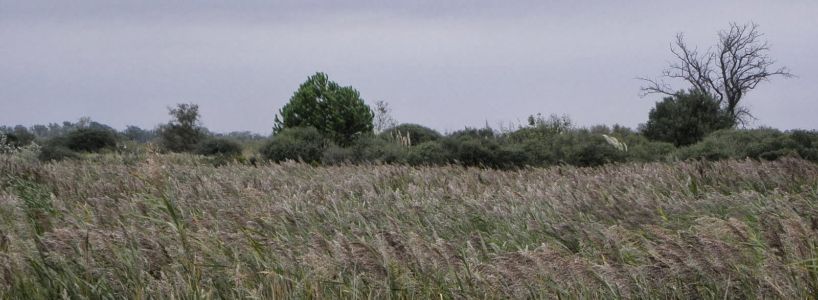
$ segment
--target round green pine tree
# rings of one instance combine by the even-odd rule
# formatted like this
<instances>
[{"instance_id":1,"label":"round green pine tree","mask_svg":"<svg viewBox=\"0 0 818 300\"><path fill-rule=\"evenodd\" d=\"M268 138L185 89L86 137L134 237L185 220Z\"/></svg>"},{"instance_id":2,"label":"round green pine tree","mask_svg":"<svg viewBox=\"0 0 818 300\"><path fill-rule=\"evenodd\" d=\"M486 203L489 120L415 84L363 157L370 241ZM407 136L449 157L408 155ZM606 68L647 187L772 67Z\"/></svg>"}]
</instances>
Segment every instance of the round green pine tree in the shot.
<instances>
[{"instance_id":1,"label":"round green pine tree","mask_svg":"<svg viewBox=\"0 0 818 300\"><path fill-rule=\"evenodd\" d=\"M286 105L282 107L275 119L274 132L278 133L285 128L304 127L314 127L323 135L339 145L346 146L351 144L359 135L373 132L373 113L360 96L359 92L350 86L343 87L328 79L327 75L319 72L307 79L294 94Z\"/></svg>"}]
</instances>

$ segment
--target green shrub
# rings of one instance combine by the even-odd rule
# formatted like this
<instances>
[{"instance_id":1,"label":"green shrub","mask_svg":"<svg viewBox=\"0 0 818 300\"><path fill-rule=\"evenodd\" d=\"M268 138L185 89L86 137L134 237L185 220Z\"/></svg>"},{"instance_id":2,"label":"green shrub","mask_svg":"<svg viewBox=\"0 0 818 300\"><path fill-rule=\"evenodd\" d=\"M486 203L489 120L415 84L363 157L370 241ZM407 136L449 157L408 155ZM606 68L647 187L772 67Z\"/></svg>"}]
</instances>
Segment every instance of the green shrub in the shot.
<instances>
[{"instance_id":1,"label":"green shrub","mask_svg":"<svg viewBox=\"0 0 818 300\"><path fill-rule=\"evenodd\" d=\"M412 165L440 165L448 163L452 157L445 147L443 147L443 144L437 141L426 141L428 142L421 143L416 146L410 147L407 162Z\"/></svg>"},{"instance_id":2,"label":"green shrub","mask_svg":"<svg viewBox=\"0 0 818 300\"><path fill-rule=\"evenodd\" d=\"M219 156L223 157L236 158L240 156L242 152L242 149L240 144L234 141L222 138L211 138L204 141L197 145L196 153L201 155L210 156Z\"/></svg>"},{"instance_id":3,"label":"green shrub","mask_svg":"<svg viewBox=\"0 0 818 300\"><path fill-rule=\"evenodd\" d=\"M408 151L408 147L397 143L373 136L366 136L356 140L352 147L357 162L393 163L405 163Z\"/></svg>"},{"instance_id":4,"label":"green shrub","mask_svg":"<svg viewBox=\"0 0 818 300\"><path fill-rule=\"evenodd\" d=\"M627 157L625 152L617 149L613 146L609 144L601 134L594 134L585 129L581 129L572 131L568 133L556 136L552 144L553 148L552 156L557 162L584 167L588 167L597 166L609 163L625 161Z\"/></svg>"},{"instance_id":5,"label":"green shrub","mask_svg":"<svg viewBox=\"0 0 818 300\"><path fill-rule=\"evenodd\" d=\"M447 151L451 153L454 160L463 165L470 166L481 166L490 167L495 165L496 153L499 147L494 139L479 138L469 134L463 134L456 137L446 139L443 144Z\"/></svg>"},{"instance_id":6,"label":"green shrub","mask_svg":"<svg viewBox=\"0 0 818 300\"><path fill-rule=\"evenodd\" d=\"M1 141L0 139L1 146L5 146L15 148L19 148L24 147L30 144L35 140L35 136L31 133L24 127L20 126L16 126L14 129L4 130L0 130L0 135L5 136Z\"/></svg>"},{"instance_id":7,"label":"green shrub","mask_svg":"<svg viewBox=\"0 0 818 300\"><path fill-rule=\"evenodd\" d=\"M508 144L506 145L501 145L498 150L498 154L495 161L495 166L499 168L517 168L525 166L530 164L531 157L524 147L518 144Z\"/></svg>"},{"instance_id":8,"label":"green shrub","mask_svg":"<svg viewBox=\"0 0 818 300\"><path fill-rule=\"evenodd\" d=\"M117 141L117 136L113 131L97 128L81 128L70 132L66 137L64 146L72 151L97 153L105 149L111 149L115 148Z\"/></svg>"},{"instance_id":9,"label":"green shrub","mask_svg":"<svg viewBox=\"0 0 818 300\"><path fill-rule=\"evenodd\" d=\"M568 116L562 116L552 115L547 118L542 117L541 113L536 116L531 115L528 119L528 127L523 127L508 134L508 139L513 142L518 143L526 143L532 140L538 140L549 139L557 135L567 133L573 129L573 123Z\"/></svg>"},{"instance_id":10,"label":"green shrub","mask_svg":"<svg viewBox=\"0 0 818 300\"><path fill-rule=\"evenodd\" d=\"M547 166L556 164L560 162L560 158L556 157L554 141L555 137L549 139L543 138L534 138L523 141L517 144L520 147L524 150L528 157L528 164L534 166Z\"/></svg>"},{"instance_id":11,"label":"green shrub","mask_svg":"<svg viewBox=\"0 0 818 300\"><path fill-rule=\"evenodd\" d=\"M382 137L391 139L399 137L408 137L409 141L412 146L431 141L437 141L443 136L433 129L416 124L407 124L401 124L386 130L379 135Z\"/></svg>"},{"instance_id":12,"label":"green shrub","mask_svg":"<svg viewBox=\"0 0 818 300\"><path fill-rule=\"evenodd\" d=\"M648 121L644 126L642 130L645 136L652 140L672 143L677 146L683 146L692 144L701 140L708 134L716 130L733 127L733 123L729 115L721 109L717 101L708 95L700 92L687 92L681 91L675 95L664 98L661 102L657 102L655 107L650 111Z\"/></svg>"},{"instance_id":13,"label":"green shrub","mask_svg":"<svg viewBox=\"0 0 818 300\"><path fill-rule=\"evenodd\" d=\"M80 159L81 157L78 153L66 147L67 140L66 137L54 137L47 141L43 147L40 150L38 157L39 160L45 162L66 160L69 159Z\"/></svg>"},{"instance_id":14,"label":"green shrub","mask_svg":"<svg viewBox=\"0 0 818 300\"><path fill-rule=\"evenodd\" d=\"M478 129L476 128L470 128L466 127L465 129L456 131L450 134L449 133L449 137L455 139L467 137L472 138L488 139L495 138L495 133L491 128L487 127Z\"/></svg>"},{"instance_id":15,"label":"green shrub","mask_svg":"<svg viewBox=\"0 0 818 300\"><path fill-rule=\"evenodd\" d=\"M790 138L792 142L793 146L798 154L803 158L814 162L818 162L818 131L794 130L790 132Z\"/></svg>"},{"instance_id":16,"label":"green shrub","mask_svg":"<svg viewBox=\"0 0 818 300\"><path fill-rule=\"evenodd\" d=\"M342 148L336 146L328 148L325 152L321 161L327 164L350 163L406 163L409 150L407 146L400 145L392 141L379 137L370 135L358 138L350 147Z\"/></svg>"},{"instance_id":17,"label":"green shrub","mask_svg":"<svg viewBox=\"0 0 818 300\"><path fill-rule=\"evenodd\" d=\"M592 142L582 142L576 145L572 153L568 156L567 161L572 165L584 167L589 167L598 166L609 163L623 161L624 159L624 154L620 151L614 148L603 141L594 141Z\"/></svg>"},{"instance_id":18,"label":"green shrub","mask_svg":"<svg viewBox=\"0 0 818 300\"><path fill-rule=\"evenodd\" d=\"M286 128L277 133L261 150L261 156L267 159L278 162L286 160L301 160L305 162L316 162L321 160L323 151L325 147L325 140L321 133L313 127L297 127L295 128Z\"/></svg>"},{"instance_id":19,"label":"green shrub","mask_svg":"<svg viewBox=\"0 0 818 300\"><path fill-rule=\"evenodd\" d=\"M624 138L624 142L628 145L627 158L630 161L646 162L661 161L668 159L677 149L673 144L665 142L651 141L643 136L639 135Z\"/></svg>"},{"instance_id":20,"label":"green shrub","mask_svg":"<svg viewBox=\"0 0 818 300\"><path fill-rule=\"evenodd\" d=\"M798 143L786 134L778 130L769 128L759 128L761 129L739 130L733 129L717 131L706 137L703 141L677 151L677 156L682 159L700 159L715 160L731 158L738 159L750 158L755 159L774 160L783 156L799 154ZM797 138L804 138L800 134ZM810 153L804 150L805 155Z\"/></svg>"},{"instance_id":21,"label":"green shrub","mask_svg":"<svg viewBox=\"0 0 818 300\"><path fill-rule=\"evenodd\" d=\"M528 162L529 158L523 147L519 145L502 145L494 138L480 137L479 132L473 131L469 133L457 135L457 138L448 138L443 141L443 147L445 151L451 155L451 159L465 166L475 166L497 168L514 168L523 166Z\"/></svg>"}]
</instances>

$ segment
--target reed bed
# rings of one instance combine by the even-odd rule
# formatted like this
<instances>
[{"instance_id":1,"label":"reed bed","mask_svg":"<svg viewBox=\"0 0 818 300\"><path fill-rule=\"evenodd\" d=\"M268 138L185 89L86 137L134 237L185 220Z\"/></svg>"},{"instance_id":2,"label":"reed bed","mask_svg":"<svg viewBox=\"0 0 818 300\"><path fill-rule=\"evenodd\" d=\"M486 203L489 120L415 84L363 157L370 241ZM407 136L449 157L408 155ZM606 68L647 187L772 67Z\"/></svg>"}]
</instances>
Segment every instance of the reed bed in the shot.
<instances>
[{"instance_id":1,"label":"reed bed","mask_svg":"<svg viewBox=\"0 0 818 300\"><path fill-rule=\"evenodd\" d=\"M187 299L236 298L259 299L344 298L450 299L477 298L818 298L818 165L801 160L688 162L609 165L597 168L554 167L508 171L457 167L417 167L386 165L357 165L316 167L298 163L212 166L193 156L153 155L137 160L107 154L90 160L45 164L0 156L0 299L168 298Z\"/></svg>"}]
</instances>

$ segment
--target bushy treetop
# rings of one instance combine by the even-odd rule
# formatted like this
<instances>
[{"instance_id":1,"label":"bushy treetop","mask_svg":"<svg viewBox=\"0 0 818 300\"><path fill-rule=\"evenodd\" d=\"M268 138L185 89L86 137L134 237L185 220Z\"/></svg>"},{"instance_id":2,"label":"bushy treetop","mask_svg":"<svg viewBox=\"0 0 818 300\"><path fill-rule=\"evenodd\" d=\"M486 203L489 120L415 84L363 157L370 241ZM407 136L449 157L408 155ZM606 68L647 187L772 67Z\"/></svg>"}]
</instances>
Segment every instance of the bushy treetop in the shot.
<instances>
[{"instance_id":1,"label":"bushy treetop","mask_svg":"<svg viewBox=\"0 0 818 300\"><path fill-rule=\"evenodd\" d=\"M342 86L328 79L327 75L323 73L317 73L308 78L293 95L288 103L279 111L279 115L275 117L274 131L277 133L286 128L301 127L314 127L323 135L340 145L350 145L358 135L373 132L373 113L360 96L359 92L350 86Z\"/></svg>"}]
</instances>

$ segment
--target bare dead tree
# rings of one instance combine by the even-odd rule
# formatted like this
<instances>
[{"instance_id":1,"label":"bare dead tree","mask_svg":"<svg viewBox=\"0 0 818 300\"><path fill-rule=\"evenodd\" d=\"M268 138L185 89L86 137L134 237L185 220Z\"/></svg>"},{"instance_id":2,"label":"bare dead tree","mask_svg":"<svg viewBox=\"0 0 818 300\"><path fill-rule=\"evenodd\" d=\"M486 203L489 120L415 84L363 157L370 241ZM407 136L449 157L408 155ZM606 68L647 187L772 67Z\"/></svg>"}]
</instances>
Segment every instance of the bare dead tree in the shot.
<instances>
[{"instance_id":1,"label":"bare dead tree","mask_svg":"<svg viewBox=\"0 0 818 300\"><path fill-rule=\"evenodd\" d=\"M391 108L388 102L381 100L375 102L375 108L373 109L374 115L374 128L376 133L379 133L385 130L397 125L397 121L392 117L391 112Z\"/></svg>"},{"instance_id":2,"label":"bare dead tree","mask_svg":"<svg viewBox=\"0 0 818 300\"><path fill-rule=\"evenodd\" d=\"M715 98L736 124L745 122L747 117L752 117L746 109L739 106L741 99L761 82L776 76L790 77L795 76L785 67L774 68L775 61L768 56L769 46L767 40L762 40L763 34L758 31L758 25L754 23L744 24L731 23L729 31L722 31L718 33L719 42L716 46L700 53L696 47L690 47L685 41L683 33L677 34L675 42L670 47L675 59L662 73L661 77L685 81L690 84L692 89L706 93ZM642 96L655 93L673 95L678 92L662 79L643 78L639 78L648 84L641 88Z\"/></svg>"}]
</instances>

